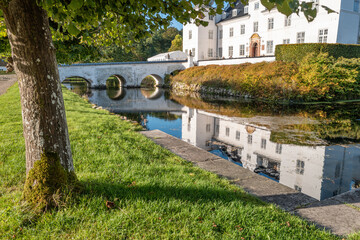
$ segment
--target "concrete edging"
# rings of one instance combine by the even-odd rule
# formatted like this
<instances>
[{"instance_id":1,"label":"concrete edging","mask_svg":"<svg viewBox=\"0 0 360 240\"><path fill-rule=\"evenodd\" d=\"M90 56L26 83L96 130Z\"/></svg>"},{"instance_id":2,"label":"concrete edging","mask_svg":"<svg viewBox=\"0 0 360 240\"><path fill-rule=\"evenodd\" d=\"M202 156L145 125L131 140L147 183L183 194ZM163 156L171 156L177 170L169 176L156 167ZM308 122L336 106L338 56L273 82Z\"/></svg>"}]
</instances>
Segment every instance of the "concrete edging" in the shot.
<instances>
[{"instance_id":1,"label":"concrete edging","mask_svg":"<svg viewBox=\"0 0 360 240\"><path fill-rule=\"evenodd\" d=\"M149 138L159 145L167 149L186 160L203 169L214 173L229 180L234 184L240 187L250 194L255 196L266 202L274 204L283 209L306 219L314 223L321 228L325 228L338 235L346 235L360 231L360 189L342 194L326 200L320 201L281 184L236 165L226 160L165 133L159 130L153 130L151 131L143 131L140 133Z\"/></svg>"}]
</instances>

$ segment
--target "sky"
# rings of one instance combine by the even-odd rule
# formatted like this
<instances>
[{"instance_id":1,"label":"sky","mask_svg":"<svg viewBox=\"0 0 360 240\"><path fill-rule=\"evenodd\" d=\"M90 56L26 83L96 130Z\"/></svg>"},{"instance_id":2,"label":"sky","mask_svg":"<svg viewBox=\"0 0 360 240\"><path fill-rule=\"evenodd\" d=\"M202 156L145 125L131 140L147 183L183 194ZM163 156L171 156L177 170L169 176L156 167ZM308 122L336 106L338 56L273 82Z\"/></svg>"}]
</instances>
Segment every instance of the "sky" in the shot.
<instances>
[{"instance_id":1,"label":"sky","mask_svg":"<svg viewBox=\"0 0 360 240\"><path fill-rule=\"evenodd\" d=\"M174 19L171 23L171 26L177 28L178 30L182 30L183 26L182 24L175 20Z\"/></svg>"}]
</instances>

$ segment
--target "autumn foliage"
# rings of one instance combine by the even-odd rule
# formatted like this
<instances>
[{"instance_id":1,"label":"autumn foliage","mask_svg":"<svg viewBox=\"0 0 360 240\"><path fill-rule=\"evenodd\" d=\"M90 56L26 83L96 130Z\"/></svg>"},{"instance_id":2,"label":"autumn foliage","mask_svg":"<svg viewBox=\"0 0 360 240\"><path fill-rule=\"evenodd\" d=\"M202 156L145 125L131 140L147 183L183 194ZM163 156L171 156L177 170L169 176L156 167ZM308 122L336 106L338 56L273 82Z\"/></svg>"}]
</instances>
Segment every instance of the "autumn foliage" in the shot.
<instances>
[{"instance_id":1,"label":"autumn foliage","mask_svg":"<svg viewBox=\"0 0 360 240\"><path fill-rule=\"evenodd\" d=\"M253 64L248 63L237 65L229 65L225 66L213 65L189 68L181 72L177 75L171 78L172 83L177 82L181 82L190 85L194 84L197 85L230 89L255 98L260 98L272 100L316 101L326 101L352 99L357 99L360 95L360 59L355 59L335 58L324 53L315 56L311 54L304 58L299 64L282 62L283 61L264 62Z\"/></svg>"}]
</instances>

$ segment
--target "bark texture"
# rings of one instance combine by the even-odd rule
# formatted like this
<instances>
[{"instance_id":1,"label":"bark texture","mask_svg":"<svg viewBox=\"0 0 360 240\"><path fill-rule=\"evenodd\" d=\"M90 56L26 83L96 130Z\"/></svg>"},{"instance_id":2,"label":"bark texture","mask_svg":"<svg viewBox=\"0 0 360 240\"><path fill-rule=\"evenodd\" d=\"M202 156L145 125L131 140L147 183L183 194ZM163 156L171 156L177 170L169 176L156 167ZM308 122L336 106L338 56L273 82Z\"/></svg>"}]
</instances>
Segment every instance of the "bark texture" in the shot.
<instances>
[{"instance_id":1,"label":"bark texture","mask_svg":"<svg viewBox=\"0 0 360 240\"><path fill-rule=\"evenodd\" d=\"M26 168L28 176L30 171L34 166L35 162L40 160L44 155L55 154L59 160L63 168L68 172L73 172L74 170L70 145L66 120L65 111L55 53L55 48L53 44L47 15L45 11L36 5L36 1L32 0L12 0L6 6L2 6L5 18L14 64L15 71L18 78L21 98L22 110L23 126L26 149ZM35 180L29 185L36 185L37 180Z\"/></svg>"}]
</instances>

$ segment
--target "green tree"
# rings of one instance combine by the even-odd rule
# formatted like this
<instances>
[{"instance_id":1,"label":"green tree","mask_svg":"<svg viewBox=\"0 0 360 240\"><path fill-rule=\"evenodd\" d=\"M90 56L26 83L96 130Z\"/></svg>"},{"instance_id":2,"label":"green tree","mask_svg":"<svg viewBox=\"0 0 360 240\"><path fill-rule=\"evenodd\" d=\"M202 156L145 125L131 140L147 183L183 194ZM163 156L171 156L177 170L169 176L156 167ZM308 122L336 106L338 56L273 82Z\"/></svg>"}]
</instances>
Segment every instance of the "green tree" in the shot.
<instances>
[{"instance_id":1,"label":"green tree","mask_svg":"<svg viewBox=\"0 0 360 240\"><path fill-rule=\"evenodd\" d=\"M176 50L182 51L182 37L179 33L178 35L176 35L174 40L171 42L171 46L168 51L178 51Z\"/></svg>"},{"instance_id":2,"label":"green tree","mask_svg":"<svg viewBox=\"0 0 360 240\"><path fill-rule=\"evenodd\" d=\"M150 31L167 27L174 18L182 24L194 19L196 24L207 24L198 17L202 12L207 11L211 14L220 13L224 6L224 1L216 0L217 8L205 8L213 1L207 0L137 1L70 0L0 0L0 5L5 21L15 69L18 79L21 98L24 134L26 150L26 164L27 176L24 192L24 199L42 208L53 205L53 195L72 184L76 182L65 114L64 105L58 73L55 47L52 38L52 34L58 39L70 40L78 36L81 43L97 46L104 44L115 43L120 46L132 45L134 40L143 38L150 35ZM261 0L262 4L269 8L277 7L279 11L288 15L292 12L303 11L306 16L313 16L312 3L301 3L297 0ZM240 0L245 4L249 0ZM195 9L194 5L202 6ZM49 17L51 21L50 29Z\"/></svg>"}]
</instances>

